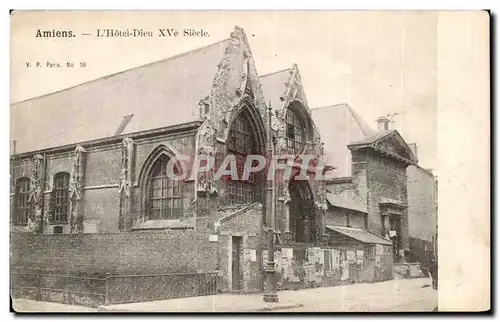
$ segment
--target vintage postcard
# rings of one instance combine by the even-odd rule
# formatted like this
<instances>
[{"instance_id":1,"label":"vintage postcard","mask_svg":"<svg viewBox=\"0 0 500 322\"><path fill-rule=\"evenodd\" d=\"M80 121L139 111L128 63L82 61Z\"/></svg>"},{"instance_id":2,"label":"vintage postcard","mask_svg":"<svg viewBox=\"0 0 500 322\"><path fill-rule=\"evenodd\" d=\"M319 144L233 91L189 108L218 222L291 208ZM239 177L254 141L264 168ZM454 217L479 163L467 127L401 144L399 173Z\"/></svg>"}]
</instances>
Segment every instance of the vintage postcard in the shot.
<instances>
[{"instance_id":1,"label":"vintage postcard","mask_svg":"<svg viewBox=\"0 0 500 322\"><path fill-rule=\"evenodd\" d=\"M10 201L10 289L14 312L374 312L485 311L490 310L489 133L489 14L483 11L16 11L11 12Z\"/></svg>"}]
</instances>

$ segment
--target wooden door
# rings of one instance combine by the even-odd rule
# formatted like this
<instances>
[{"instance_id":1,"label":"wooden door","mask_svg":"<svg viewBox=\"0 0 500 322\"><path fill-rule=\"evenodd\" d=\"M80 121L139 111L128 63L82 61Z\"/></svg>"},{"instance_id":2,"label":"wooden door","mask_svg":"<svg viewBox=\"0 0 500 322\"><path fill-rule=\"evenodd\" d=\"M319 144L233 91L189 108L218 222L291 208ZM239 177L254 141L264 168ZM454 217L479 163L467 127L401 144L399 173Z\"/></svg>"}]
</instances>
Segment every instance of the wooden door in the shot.
<instances>
[{"instance_id":1,"label":"wooden door","mask_svg":"<svg viewBox=\"0 0 500 322\"><path fill-rule=\"evenodd\" d=\"M240 261L241 253L242 237L238 237L234 236L232 238L232 290L240 290L241 286L240 279L241 269L240 265L241 259Z\"/></svg>"}]
</instances>

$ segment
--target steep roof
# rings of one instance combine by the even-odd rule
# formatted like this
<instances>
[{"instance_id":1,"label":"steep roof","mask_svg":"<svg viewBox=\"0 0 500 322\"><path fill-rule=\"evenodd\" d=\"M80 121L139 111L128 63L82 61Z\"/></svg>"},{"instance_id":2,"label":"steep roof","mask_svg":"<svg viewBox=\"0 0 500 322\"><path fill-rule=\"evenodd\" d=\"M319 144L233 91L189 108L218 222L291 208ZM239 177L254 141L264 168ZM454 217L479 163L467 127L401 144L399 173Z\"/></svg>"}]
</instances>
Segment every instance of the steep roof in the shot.
<instances>
[{"instance_id":1,"label":"steep roof","mask_svg":"<svg viewBox=\"0 0 500 322\"><path fill-rule=\"evenodd\" d=\"M11 108L11 140L17 140L16 153L29 152L64 145L113 136L117 134L125 134L161 128L168 126L199 120L198 102L209 94L218 65L230 40L226 39L211 45L159 61L94 80L54 93L13 104ZM123 118L133 114L129 120ZM116 133L119 128L123 127L120 133Z\"/></svg>"},{"instance_id":2,"label":"steep roof","mask_svg":"<svg viewBox=\"0 0 500 322\"><path fill-rule=\"evenodd\" d=\"M384 238L369 231L363 229L357 228L353 228L336 226L326 225L326 228L333 231L366 244L376 244L389 245L387 246L393 245L391 241Z\"/></svg>"},{"instance_id":3,"label":"steep roof","mask_svg":"<svg viewBox=\"0 0 500 322\"><path fill-rule=\"evenodd\" d=\"M326 163L334 166L338 168L330 172L333 177L345 177L351 175L351 153L347 146L353 142L362 140L366 138L377 134L377 132L373 129L346 103L311 109L311 115L321 134L321 137L325 144L324 148L326 156Z\"/></svg>"},{"instance_id":4,"label":"steep roof","mask_svg":"<svg viewBox=\"0 0 500 322\"><path fill-rule=\"evenodd\" d=\"M262 76L261 75L259 79L262 86L262 90L267 103L270 102L273 108L277 108L281 107L282 102L280 98L284 96L287 88L285 83L286 83L290 80L292 68L287 69L278 71L268 74Z\"/></svg>"}]
</instances>

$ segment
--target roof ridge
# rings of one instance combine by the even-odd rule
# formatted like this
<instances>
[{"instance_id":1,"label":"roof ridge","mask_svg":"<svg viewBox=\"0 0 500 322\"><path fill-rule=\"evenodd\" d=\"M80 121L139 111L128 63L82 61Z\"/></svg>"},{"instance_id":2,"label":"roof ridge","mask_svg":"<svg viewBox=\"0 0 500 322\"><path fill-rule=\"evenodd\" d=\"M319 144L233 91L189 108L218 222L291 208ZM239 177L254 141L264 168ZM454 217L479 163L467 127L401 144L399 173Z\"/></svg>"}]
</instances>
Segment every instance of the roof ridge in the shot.
<instances>
[{"instance_id":1,"label":"roof ridge","mask_svg":"<svg viewBox=\"0 0 500 322\"><path fill-rule=\"evenodd\" d=\"M117 72L112 73L104 76L85 81L81 83L68 87L52 92L40 95L12 103L11 101L10 105L11 107L18 104L22 103L39 98L48 96L59 93L90 83L108 78L137 69L148 66L178 58L191 54L203 49L218 45L224 42L229 40L231 38L227 38L205 46L200 47L184 52L180 53L158 60L141 65L133 67Z\"/></svg>"},{"instance_id":2,"label":"roof ridge","mask_svg":"<svg viewBox=\"0 0 500 322\"><path fill-rule=\"evenodd\" d=\"M259 76L259 78L261 78L269 76L283 72L287 71L292 70L293 67L291 67L289 68L283 69L269 73Z\"/></svg>"},{"instance_id":3,"label":"roof ridge","mask_svg":"<svg viewBox=\"0 0 500 322\"><path fill-rule=\"evenodd\" d=\"M377 141L381 139L394 132L397 132L397 130L393 129L389 130L386 130L382 132L380 132L380 131L365 137L364 139L353 142L348 145L352 145L351 146L362 144L368 144L373 141Z\"/></svg>"},{"instance_id":4,"label":"roof ridge","mask_svg":"<svg viewBox=\"0 0 500 322\"><path fill-rule=\"evenodd\" d=\"M358 126L365 137L369 135L365 130L364 126L366 125L361 123L367 123L361 117L351 106L347 105L347 108L351 114L358 125ZM367 126L369 125L367 124L366 124Z\"/></svg>"},{"instance_id":5,"label":"roof ridge","mask_svg":"<svg viewBox=\"0 0 500 322\"><path fill-rule=\"evenodd\" d=\"M309 109L311 110L315 110L328 108L344 106L348 106L349 108L349 104L347 103L339 103L337 104L329 105L317 107L313 107Z\"/></svg>"}]
</instances>

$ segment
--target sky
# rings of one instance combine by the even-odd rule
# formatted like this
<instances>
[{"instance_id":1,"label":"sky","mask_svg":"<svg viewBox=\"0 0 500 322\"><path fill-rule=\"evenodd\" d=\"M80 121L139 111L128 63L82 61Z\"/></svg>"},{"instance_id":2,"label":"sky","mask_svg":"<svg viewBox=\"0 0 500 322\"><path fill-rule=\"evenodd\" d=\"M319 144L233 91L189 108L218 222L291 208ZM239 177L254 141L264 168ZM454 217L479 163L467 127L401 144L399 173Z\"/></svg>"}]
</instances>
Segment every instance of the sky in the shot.
<instances>
[{"instance_id":1,"label":"sky","mask_svg":"<svg viewBox=\"0 0 500 322\"><path fill-rule=\"evenodd\" d=\"M300 11L212 12L202 11L184 12L180 11L97 12L19 12L11 18L11 102L13 103L53 92L88 81L188 51L228 38L235 25L242 27L246 32L259 75L291 67L293 63L298 64L310 109L346 102L368 122L375 127L375 118L384 115L392 115L391 127L399 131L408 143L417 143L419 163L422 167L436 169L437 161L437 12L359 11ZM146 38L96 38L96 29L117 29L134 28L157 32L158 28L194 29L207 31L210 37ZM77 37L49 39L35 37L38 29L72 30ZM74 63L75 68L46 68L46 62L57 62L65 66L67 62ZM43 67L33 68L35 62L41 62ZM32 67L25 67L28 61ZM91 36L81 36L88 32Z\"/></svg>"}]
</instances>

